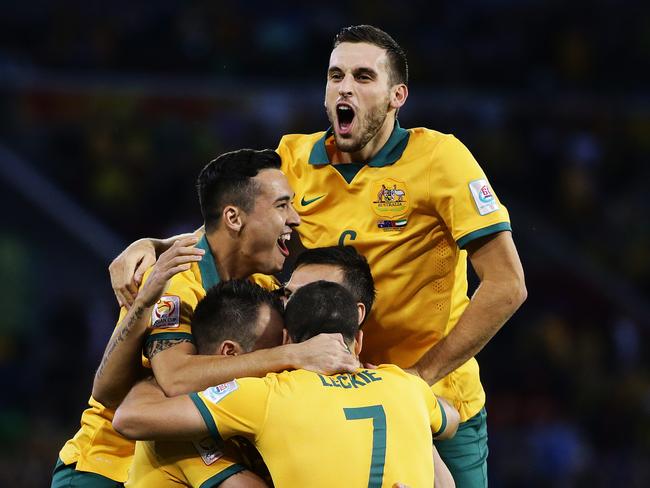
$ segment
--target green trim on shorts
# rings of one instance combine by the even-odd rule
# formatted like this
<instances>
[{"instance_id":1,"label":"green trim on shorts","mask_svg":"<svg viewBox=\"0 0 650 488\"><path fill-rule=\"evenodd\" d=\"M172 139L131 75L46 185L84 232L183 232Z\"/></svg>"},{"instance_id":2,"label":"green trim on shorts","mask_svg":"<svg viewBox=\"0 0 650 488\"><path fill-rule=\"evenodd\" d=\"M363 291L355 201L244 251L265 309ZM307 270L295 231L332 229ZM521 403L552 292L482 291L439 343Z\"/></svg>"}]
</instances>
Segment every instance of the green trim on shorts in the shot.
<instances>
[{"instance_id":1,"label":"green trim on shorts","mask_svg":"<svg viewBox=\"0 0 650 488\"><path fill-rule=\"evenodd\" d=\"M123 488L124 484L96 473L81 471L76 470L76 463L65 465L62 460L58 458L53 472L51 488Z\"/></svg>"},{"instance_id":2,"label":"green trim on shorts","mask_svg":"<svg viewBox=\"0 0 650 488\"><path fill-rule=\"evenodd\" d=\"M488 443L486 415L484 407L475 416L460 424L456 434L453 438L444 440L434 440L434 444L443 460L449 469L458 488L487 488L487 471Z\"/></svg>"},{"instance_id":3,"label":"green trim on shorts","mask_svg":"<svg viewBox=\"0 0 650 488\"><path fill-rule=\"evenodd\" d=\"M203 482L198 488L216 488L227 479L235 474L245 470L246 468L239 464L234 464Z\"/></svg>"}]
</instances>

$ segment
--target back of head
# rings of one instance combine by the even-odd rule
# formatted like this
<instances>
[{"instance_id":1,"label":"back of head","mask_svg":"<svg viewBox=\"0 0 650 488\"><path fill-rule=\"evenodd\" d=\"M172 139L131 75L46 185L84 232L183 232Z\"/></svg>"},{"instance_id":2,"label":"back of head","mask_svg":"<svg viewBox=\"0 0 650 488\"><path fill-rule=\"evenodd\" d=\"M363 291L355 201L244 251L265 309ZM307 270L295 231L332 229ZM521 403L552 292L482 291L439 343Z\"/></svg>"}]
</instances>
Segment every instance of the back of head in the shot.
<instances>
[{"instance_id":1,"label":"back of head","mask_svg":"<svg viewBox=\"0 0 650 488\"><path fill-rule=\"evenodd\" d=\"M333 45L333 49L343 42L356 43L366 43L374 45L385 50L390 64L390 81L392 85L399 84L408 84L408 64L406 54L399 44L388 34L382 30L370 25L357 25L344 28L336 35Z\"/></svg>"},{"instance_id":2,"label":"back of head","mask_svg":"<svg viewBox=\"0 0 650 488\"><path fill-rule=\"evenodd\" d=\"M235 205L248 213L254 208L256 189L256 182L252 179L263 169L279 169L281 165L280 157L275 151L268 149L262 150L242 149L236 151L225 153L208 163L200 173L197 182L198 195L206 231L210 232L214 229L220 220L224 207L228 205Z\"/></svg>"},{"instance_id":3,"label":"back of head","mask_svg":"<svg viewBox=\"0 0 650 488\"><path fill-rule=\"evenodd\" d=\"M290 297L285 310L285 327L293 342L302 342L321 333L341 333L346 342L351 343L359 329L357 303L352 294L339 284L325 281L316 281L300 288Z\"/></svg>"},{"instance_id":4,"label":"back of head","mask_svg":"<svg viewBox=\"0 0 650 488\"><path fill-rule=\"evenodd\" d=\"M267 306L275 309L282 315L282 306L278 298L272 293L257 285L246 280L230 280L218 284L209 290L206 295L197 305L192 321L192 332L199 354L214 354L223 341L228 340L238 342L245 352L250 352L255 344L257 337L258 318L262 307Z\"/></svg>"},{"instance_id":5,"label":"back of head","mask_svg":"<svg viewBox=\"0 0 650 488\"><path fill-rule=\"evenodd\" d=\"M353 246L330 246L306 250L298 256L295 265L296 269L304 265L330 265L339 267L343 272L343 285L352 295L356 301L364 304L366 311L366 317L370 314L375 297L374 281L366 258L357 252Z\"/></svg>"}]
</instances>

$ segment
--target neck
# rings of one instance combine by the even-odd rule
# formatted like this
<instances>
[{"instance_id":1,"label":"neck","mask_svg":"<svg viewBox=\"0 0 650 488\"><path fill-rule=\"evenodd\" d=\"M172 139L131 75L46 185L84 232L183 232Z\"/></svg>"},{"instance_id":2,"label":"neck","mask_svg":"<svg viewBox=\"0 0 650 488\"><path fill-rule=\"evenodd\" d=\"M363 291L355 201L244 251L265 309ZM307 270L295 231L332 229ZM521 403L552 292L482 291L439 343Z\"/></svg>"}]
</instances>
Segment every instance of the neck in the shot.
<instances>
[{"instance_id":1,"label":"neck","mask_svg":"<svg viewBox=\"0 0 650 488\"><path fill-rule=\"evenodd\" d=\"M246 278L253 273L249 268L246 261L239 252L238 242L226 230L219 229L206 236L211 252L213 256L219 277L221 281L227 281L233 279L239 279Z\"/></svg>"},{"instance_id":2,"label":"neck","mask_svg":"<svg viewBox=\"0 0 650 488\"><path fill-rule=\"evenodd\" d=\"M344 163L361 162L365 163L371 160L375 157L388 141L395 127L396 120L393 112L389 112L383 124L375 136L360 150L356 152L342 152L337 149L335 154L331 160L335 163Z\"/></svg>"}]
</instances>

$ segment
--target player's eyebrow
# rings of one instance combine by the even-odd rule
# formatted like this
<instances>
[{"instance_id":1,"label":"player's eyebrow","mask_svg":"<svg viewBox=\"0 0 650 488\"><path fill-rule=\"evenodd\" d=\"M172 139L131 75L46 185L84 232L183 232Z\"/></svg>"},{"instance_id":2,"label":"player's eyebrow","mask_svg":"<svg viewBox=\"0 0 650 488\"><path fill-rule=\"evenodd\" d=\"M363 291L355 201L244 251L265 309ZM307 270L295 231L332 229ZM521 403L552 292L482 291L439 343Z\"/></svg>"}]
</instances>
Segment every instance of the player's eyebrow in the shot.
<instances>
[{"instance_id":1,"label":"player's eyebrow","mask_svg":"<svg viewBox=\"0 0 650 488\"><path fill-rule=\"evenodd\" d=\"M361 67L359 68L355 68L353 71L353 75L356 77L363 75L367 75L374 79L377 77L377 73L374 69L365 67Z\"/></svg>"},{"instance_id":2,"label":"player's eyebrow","mask_svg":"<svg viewBox=\"0 0 650 488\"><path fill-rule=\"evenodd\" d=\"M274 203L287 202L291 201L293 197L289 195L284 195L275 199Z\"/></svg>"}]
</instances>

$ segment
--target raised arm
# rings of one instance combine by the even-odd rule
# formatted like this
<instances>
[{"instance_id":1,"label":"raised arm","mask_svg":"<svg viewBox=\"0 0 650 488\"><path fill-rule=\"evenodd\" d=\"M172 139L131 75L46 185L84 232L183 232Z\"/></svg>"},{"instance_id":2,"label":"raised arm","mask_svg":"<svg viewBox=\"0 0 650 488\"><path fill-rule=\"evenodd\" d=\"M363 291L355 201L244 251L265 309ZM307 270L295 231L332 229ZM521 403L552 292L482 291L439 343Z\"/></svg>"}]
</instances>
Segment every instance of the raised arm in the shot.
<instances>
[{"instance_id":1,"label":"raised arm","mask_svg":"<svg viewBox=\"0 0 650 488\"><path fill-rule=\"evenodd\" d=\"M480 280L480 284L467 307L456 325L446 337L441 340L427 352L415 366L421 377L430 384L435 383L478 353L520 306L527 298L523 269L510 232L501 232L496 234L479 239L468 244L468 251L471 262Z\"/></svg>"},{"instance_id":2,"label":"raised arm","mask_svg":"<svg viewBox=\"0 0 650 488\"><path fill-rule=\"evenodd\" d=\"M279 372L289 369L305 369L325 374L333 374L337 372L354 372L359 366L358 361L348 351L340 334L321 334L300 344L289 344L269 349L263 349L240 355L228 356L197 355L195 347L188 338L153 340L147 344L146 351L159 384L167 396L174 396L200 390L241 377L261 377L270 372Z\"/></svg>"},{"instance_id":3,"label":"raised arm","mask_svg":"<svg viewBox=\"0 0 650 488\"><path fill-rule=\"evenodd\" d=\"M202 226L193 233L177 235L166 239L146 238L140 239L132 243L112 261L108 268L112 287L120 307L130 308L134 302L145 271L154 264L158 256L167 250L178 240L194 236L198 238L202 237L204 230Z\"/></svg>"},{"instance_id":4,"label":"raised arm","mask_svg":"<svg viewBox=\"0 0 650 488\"><path fill-rule=\"evenodd\" d=\"M189 269L191 262L200 260L203 250L194 247L198 240L195 236L190 236L178 240L166 251L160 257L130 310L117 326L108 343L94 380L92 396L106 407L116 408L134 383L141 374L141 353L144 337L148 327L153 306L160 298L169 279L177 273Z\"/></svg>"}]
</instances>

